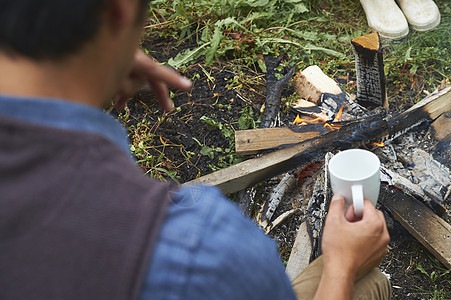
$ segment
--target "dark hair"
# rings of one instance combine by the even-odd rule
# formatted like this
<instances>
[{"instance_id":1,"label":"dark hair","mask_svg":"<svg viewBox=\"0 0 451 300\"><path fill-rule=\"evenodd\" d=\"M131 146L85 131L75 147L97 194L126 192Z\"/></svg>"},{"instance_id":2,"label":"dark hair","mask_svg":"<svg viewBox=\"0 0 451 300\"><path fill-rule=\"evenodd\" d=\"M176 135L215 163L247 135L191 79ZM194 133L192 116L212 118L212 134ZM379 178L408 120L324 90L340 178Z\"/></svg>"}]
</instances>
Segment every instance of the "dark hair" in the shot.
<instances>
[{"instance_id":1,"label":"dark hair","mask_svg":"<svg viewBox=\"0 0 451 300\"><path fill-rule=\"evenodd\" d=\"M108 0L0 0L0 50L7 52L20 54L35 59L54 59L61 58L78 50L95 35L100 25L100 13L108 4ZM143 7L149 0L141 0Z\"/></svg>"}]
</instances>

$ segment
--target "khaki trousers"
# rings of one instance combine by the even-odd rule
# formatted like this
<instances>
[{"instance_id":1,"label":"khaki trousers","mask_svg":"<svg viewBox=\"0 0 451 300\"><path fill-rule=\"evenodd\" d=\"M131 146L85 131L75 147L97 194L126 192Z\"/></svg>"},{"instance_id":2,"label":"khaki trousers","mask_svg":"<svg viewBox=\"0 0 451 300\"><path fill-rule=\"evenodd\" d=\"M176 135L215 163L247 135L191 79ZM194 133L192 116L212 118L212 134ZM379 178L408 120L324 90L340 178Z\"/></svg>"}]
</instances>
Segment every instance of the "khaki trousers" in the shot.
<instances>
[{"instance_id":1,"label":"khaki trousers","mask_svg":"<svg viewBox=\"0 0 451 300\"><path fill-rule=\"evenodd\" d=\"M368 273L362 278L355 282L355 289L352 299L391 299L391 288L389 280L376 268ZM305 299L313 299L321 278L323 266L323 261L321 256L308 265L301 274L294 279L292 283L294 289L298 300ZM331 299L333 299L333 291L330 291Z\"/></svg>"}]
</instances>

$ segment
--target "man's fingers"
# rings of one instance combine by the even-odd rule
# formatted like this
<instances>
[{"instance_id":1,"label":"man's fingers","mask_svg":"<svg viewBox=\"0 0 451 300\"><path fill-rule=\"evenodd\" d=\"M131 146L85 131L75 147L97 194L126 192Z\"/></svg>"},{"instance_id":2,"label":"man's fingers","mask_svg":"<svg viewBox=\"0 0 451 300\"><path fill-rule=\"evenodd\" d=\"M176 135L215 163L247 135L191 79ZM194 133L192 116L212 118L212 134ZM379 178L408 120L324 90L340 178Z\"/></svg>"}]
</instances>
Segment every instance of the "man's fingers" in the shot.
<instances>
[{"instance_id":1,"label":"man's fingers","mask_svg":"<svg viewBox=\"0 0 451 300\"><path fill-rule=\"evenodd\" d=\"M341 195L337 194L332 197L332 199L329 209L329 215L344 215L345 202L345 198Z\"/></svg>"},{"instance_id":2,"label":"man's fingers","mask_svg":"<svg viewBox=\"0 0 451 300\"><path fill-rule=\"evenodd\" d=\"M161 65L141 51L138 51L136 58L136 62L144 73L149 81L161 81L169 85L174 88L179 89L186 90L191 89L192 85L191 81L186 78L182 76L176 71L166 66Z\"/></svg>"},{"instance_id":3,"label":"man's fingers","mask_svg":"<svg viewBox=\"0 0 451 300\"><path fill-rule=\"evenodd\" d=\"M384 215L382 211L378 210L377 209L377 213L380 219L385 223L386 223L386 220Z\"/></svg>"},{"instance_id":4,"label":"man's fingers","mask_svg":"<svg viewBox=\"0 0 451 300\"><path fill-rule=\"evenodd\" d=\"M151 88L152 90L155 95L155 96L160 107L166 112L171 111L174 106L174 105L171 99L170 99L167 87L164 83L160 82L152 82L151 84L150 82Z\"/></svg>"},{"instance_id":5,"label":"man's fingers","mask_svg":"<svg viewBox=\"0 0 451 300\"><path fill-rule=\"evenodd\" d=\"M351 205L346 209L345 216L346 220L350 222L354 222L359 220L362 218L356 216L354 211L354 207L355 206Z\"/></svg>"}]
</instances>

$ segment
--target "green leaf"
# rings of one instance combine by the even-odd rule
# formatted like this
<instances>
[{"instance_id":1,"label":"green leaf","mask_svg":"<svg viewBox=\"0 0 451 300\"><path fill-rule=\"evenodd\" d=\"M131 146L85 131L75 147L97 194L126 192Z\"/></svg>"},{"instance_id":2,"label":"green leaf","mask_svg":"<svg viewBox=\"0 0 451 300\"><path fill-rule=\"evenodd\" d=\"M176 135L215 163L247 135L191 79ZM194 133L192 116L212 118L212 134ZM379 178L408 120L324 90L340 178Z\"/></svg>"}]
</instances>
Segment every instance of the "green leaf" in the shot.
<instances>
[{"instance_id":1,"label":"green leaf","mask_svg":"<svg viewBox=\"0 0 451 300\"><path fill-rule=\"evenodd\" d=\"M304 46L304 49L309 50L321 51L325 53L326 54L338 57L344 57L345 55L341 53L334 50L329 49L327 48L316 46L309 44L308 44Z\"/></svg>"},{"instance_id":2,"label":"green leaf","mask_svg":"<svg viewBox=\"0 0 451 300\"><path fill-rule=\"evenodd\" d=\"M412 47L409 47L406 51L405 57L405 61L411 60L412 59L411 57L411 53Z\"/></svg>"},{"instance_id":3,"label":"green leaf","mask_svg":"<svg viewBox=\"0 0 451 300\"><path fill-rule=\"evenodd\" d=\"M169 65L176 69L178 69L183 66L195 60L203 54L203 53L202 49L210 45L210 42L208 42L193 50L189 50L189 49L183 52L178 54L175 58L170 58L167 63Z\"/></svg>"},{"instance_id":4,"label":"green leaf","mask_svg":"<svg viewBox=\"0 0 451 300\"><path fill-rule=\"evenodd\" d=\"M246 1L242 1L246 4L252 7L263 7L269 4L269 0L248 0Z\"/></svg>"},{"instance_id":5,"label":"green leaf","mask_svg":"<svg viewBox=\"0 0 451 300\"><path fill-rule=\"evenodd\" d=\"M203 155L205 155L211 158L212 160L214 157L214 151L209 147L205 146L201 149L200 153Z\"/></svg>"},{"instance_id":6,"label":"green leaf","mask_svg":"<svg viewBox=\"0 0 451 300\"><path fill-rule=\"evenodd\" d=\"M211 41L211 45L207 51L206 58L206 65L211 65L212 63L218 48L222 39L222 29L221 31L220 27L215 27L215 30Z\"/></svg>"},{"instance_id":7,"label":"green leaf","mask_svg":"<svg viewBox=\"0 0 451 300\"><path fill-rule=\"evenodd\" d=\"M266 65L263 59L259 58L257 61L258 66L259 66L263 73L266 73L267 72Z\"/></svg>"}]
</instances>

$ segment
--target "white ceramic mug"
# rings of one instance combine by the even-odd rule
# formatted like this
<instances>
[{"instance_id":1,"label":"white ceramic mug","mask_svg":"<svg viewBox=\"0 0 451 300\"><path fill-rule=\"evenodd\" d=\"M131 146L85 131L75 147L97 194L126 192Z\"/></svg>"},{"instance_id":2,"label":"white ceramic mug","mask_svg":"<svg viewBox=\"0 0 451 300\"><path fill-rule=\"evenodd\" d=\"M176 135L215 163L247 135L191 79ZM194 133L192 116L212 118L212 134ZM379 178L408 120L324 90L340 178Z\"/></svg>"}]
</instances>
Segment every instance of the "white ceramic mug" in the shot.
<instances>
[{"instance_id":1,"label":"white ceramic mug","mask_svg":"<svg viewBox=\"0 0 451 300\"><path fill-rule=\"evenodd\" d=\"M358 149L351 149L340 152L330 159L328 169L333 193L343 195L346 200L346 207L352 204L354 205L354 212L356 216L361 217L364 205L364 199L370 199L375 206L379 195L380 183L380 162L378 157L373 153L369 151Z\"/></svg>"}]
</instances>

